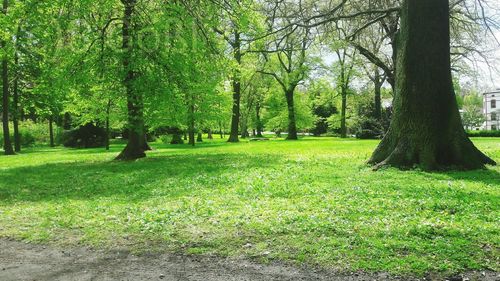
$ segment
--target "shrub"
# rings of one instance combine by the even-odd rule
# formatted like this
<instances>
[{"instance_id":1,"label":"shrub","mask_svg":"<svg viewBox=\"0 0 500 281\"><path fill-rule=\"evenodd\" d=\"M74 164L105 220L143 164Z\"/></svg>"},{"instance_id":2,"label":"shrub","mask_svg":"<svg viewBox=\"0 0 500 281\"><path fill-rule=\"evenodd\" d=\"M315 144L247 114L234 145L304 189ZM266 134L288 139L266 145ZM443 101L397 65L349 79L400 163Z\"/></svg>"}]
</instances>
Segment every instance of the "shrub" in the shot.
<instances>
[{"instance_id":1,"label":"shrub","mask_svg":"<svg viewBox=\"0 0 500 281\"><path fill-rule=\"evenodd\" d=\"M101 147L105 146L106 135L106 131L102 128L95 125L91 123L71 130L66 130L63 134L61 139L63 144L65 147L80 148L92 148Z\"/></svg>"},{"instance_id":2,"label":"shrub","mask_svg":"<svg viewBox=\"0 0 500 281\"><path fill-rule=\"evenodd\" d=\"M477 131L467 131L468 136L471 137L500 137L500 130L490 131L484 130L481 130Z\"/></svg>"},{"instance_id":3,"label":"shrub","mask_svg":"<svg viewBox=\"0 0 500 281\"><path fill-rule=\"evenodd\" d=\"M168 135L163 135L159 137L160 141L164 144L169 144L172 138Z\"/></svg>"}]
</instances>

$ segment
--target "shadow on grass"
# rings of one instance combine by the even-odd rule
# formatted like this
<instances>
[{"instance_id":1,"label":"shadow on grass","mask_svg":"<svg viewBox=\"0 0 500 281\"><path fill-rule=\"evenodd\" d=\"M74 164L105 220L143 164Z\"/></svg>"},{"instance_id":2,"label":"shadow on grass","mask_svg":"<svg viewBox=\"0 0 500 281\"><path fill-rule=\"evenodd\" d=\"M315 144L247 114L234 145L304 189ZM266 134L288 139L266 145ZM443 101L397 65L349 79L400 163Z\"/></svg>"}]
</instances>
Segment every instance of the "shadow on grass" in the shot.
<instances>
[{"instance_id":1,"label":"shadow on grass","mask_svg":"<svg viewBox=\"0 0 500 281\"><path fill-rule=\"evenodd\" d=\"M0 176L0 202L6 204L21 201L28 201L32 202L62 200L66 199L89 200L100 198L112 197L117 200L132 201L139 201L158 195L173 197L182 196L205 189L215 188L231 184L230 180L232 175L243 169L262 168L270 168L278 163L279 159L262 156L255 156L228 154L217 154L203 155L186 155L158 156L139 160L135 162L129 162L67 163L60 163L31 167L22 167L3 170Z\"/></svg>"},{"instance_id":2,"label":"shadow on grass","mask_svg":"<svg viewBox=\"0 0 500 281\"><path fill-rule=\"evenodd\" d=\"M449 171L445 172L433 173L428 174L428 177L438 180L450 180L450 179L463 181L470 182L480 182L486 184L500 187L500 174L498 171L494 170L490 167L487 169L482 170L466 171Z\"/></svg>"}]
</instances>

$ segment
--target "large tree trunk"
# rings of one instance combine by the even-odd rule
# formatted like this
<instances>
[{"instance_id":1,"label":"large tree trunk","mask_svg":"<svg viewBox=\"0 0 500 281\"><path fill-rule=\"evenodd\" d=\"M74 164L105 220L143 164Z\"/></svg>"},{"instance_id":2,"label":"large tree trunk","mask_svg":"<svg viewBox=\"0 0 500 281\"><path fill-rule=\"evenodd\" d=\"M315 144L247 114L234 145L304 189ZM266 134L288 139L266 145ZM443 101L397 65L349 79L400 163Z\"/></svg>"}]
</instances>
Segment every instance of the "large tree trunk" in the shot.
<instances>
[{"instance_id":1,"label":"large tree trunk","mask_svg":"<svg viewBox=\"0 0 500 281\"><path fill-rule=\"evenodd\" d=\"M463 128L452 84L450 56L450 49L449 0L405 0L402 6L401 17L401 29L398 41L396 87L394 106L394 114L389 131L373 155L369 162L377 167L386 166L392 166L400 168L409 168L418 166L425 170L437 170L449 168L466 169L484 168L484 164L495 164L495 162L479 151L468 138Z\"/></svg>"},{"instance_id":2,"label":"large tree trunk","mask_svg":"<svg viewBox=\"0 0 500 281\"><path fill-rule=\"evenodd\" d=\"M288 135L286 139L289 140L296 140L298 139L296 122L295 110L294 101L294 90L287 90L285 94L286 96L287 105L288 111Z\"/></svg>"},{"instance_id":3,"label":"large tree trunk","mask_svg":"<svg viewBox=\"0 0 500 281\"><path fill-rule=\"evenodd\" d=\"M4 155L14 155L15 153L11 143L9 125L9 92L8 69L8 63L7 54L3 54L4 56L2 60L2 81L3 85L2 110L3 140L4 138L3 148L4 146ZM3 0L3 11L4 15L7 15L8 5L8 0ZM6 47L6 42L2 40L1 45L4 51Z\"/></svg>"},{"instance_id":4,"label":"large tree trunk","mask_svg":"<svg viewBox=\"0 0 500 281\"><path fill-rule=\"evenodd\" d=\"M233 47L234 51L234 58L237 63L237 68L234 72L233 83L233 102L232 115L230 136L228 142L239 142L239 130L240 114L241 92L241 72L239 68L241 65L242 54L241 53L241 47L240 34L237 30L234 35L235 35L235 39Z\"/></svg>"},{"instance_id":5,"label":"large tree trunk","mask_svg":"<svg viewBox=\"0 0 500 281\"><path fill-rule=\"evenodd\" d=\"M344 88L342 88L342 92L341 95L342 99L341 112L341 126L340 130L341 138L347 138L347 126L346 121L347 101L347 90Z\"/></svg>"},{"instance_id":6,"label":"large tree trunk","mask_svg":"<svg viewBox=\"0 0 500 281\"><path fill-rule=\"evenodd\" d=\"M141 95L135 91L133 84L135 75L130 63L132 55L132 45L130 41L131 37L132 21L136 0L122 0L124 7L124 12L122 32L123 67L126 73L124 81L127 97L128 119L129 138L127 145L116 159L119 160L133 160L145 157L144 145L145 141L144 133L143 106Z\"/></svg>"}]
</instances>

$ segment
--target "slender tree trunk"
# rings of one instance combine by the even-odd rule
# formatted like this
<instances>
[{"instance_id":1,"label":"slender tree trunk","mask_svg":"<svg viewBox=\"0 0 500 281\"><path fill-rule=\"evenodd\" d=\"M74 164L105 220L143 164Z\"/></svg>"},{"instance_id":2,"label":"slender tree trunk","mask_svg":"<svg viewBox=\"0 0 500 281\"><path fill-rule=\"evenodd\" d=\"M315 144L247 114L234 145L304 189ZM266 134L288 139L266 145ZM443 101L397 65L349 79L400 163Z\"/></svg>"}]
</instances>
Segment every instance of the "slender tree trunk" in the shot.
<instances>
[{"instance_id":1,"label":"slender tree trunk","mask_svg":"<svg viewBox=\"0 0 500 281\"><path fill-rule=\"evenodd\" d=\"M19 73L18 69L19 63L19 59L17 50L16 50L14 59L15 65L15 75L13 89L14 94L13 97L13 111L12 116L13 120L14 138L14 146L15 152L20 152L21 150L21 138L19 130L19 112L20 114L19 107Z\"/></svg>"},{"instance_id":2,"label":"slender tree trunk","mask_svg":"<svg viewBox=\"0 0 500 281\"><path fill-rule=\"evenodd\" d=\"M197 142L203 142L203 133L202 132L198 132L197 138Z\"/></svg>"},{"instance_id":3,"label":"slender tree trunk","mask_svg":"<svg viewBox=\"0 0 500 281\"><path fill-rule=\"evenodd\" d=\"M141 95L135 91L133 84L135 75L131 65L132 51L131 35L132 27L132 19L136 2L136 0L122 0L124 7L124 12L122 34L123 65L126 75L123 82L126 90L127 97L128 119L129 138L127 145L116 159L119 160L133 160L144 157L146 156L144 148L145 137L144 136L143 108Z\"/></svg>"},{"instance_id":4,"label":"slender tree trunk","mask_svg":"<svg viewBox=\"0 0 500 281\"><path fill-rule=\"evenodd\" d=\"M106 111L106 119L105 123L106 129L105 127L106 132L105 147L105 148L108 152L110 149L110 112L112 103L111 99L109 99L107 104Z\"/></svg>"},{"instance_id":5,"label":"slender tree trunk","mask_svg":"<svg viewBox=\"0 0 500 281\"><path fill-rule=\"evenodd\" d=\"M346 121L347 101L347 92L345 88L342 88L342 92L341 95L342 99L341 112L341 129L340 127L341 138L347 138L347 128Z\"/></svg>"},{"instance_id":6,"label":"slender tree trunk","mask_svg":"<svg viewBox=\"0 0 500 281\"><path fill-rule=\"evenodd\" d=\"M211 129L209 129L208 132L208 136L206 137L210 140L213 140L213 134Z\"/></svg>"},{"instance_id":7,"label":"slender tree trunk","mask_svg":"<svg viewBox=\"0 0 500 281\"><path fill-rule=\"evenodd\" d=\"M50 143L50 147L55 147L54 136L53 120L53 116L51 114L49 117L49 129Z\"/></svg>"},{"instance_id":8,"label":"slender tree trunk","mask_svg":"<svg viewBox=\"0 0 500 281\"><path fill-rule=\"evenodd\" d=\"M288 135L286 139L289 140L297 140L298 138L296 122L295 110L294 101L294 91L295 90L291 89L286 91L285 95L286 95L287 106L288 110Z\"/></svg>"},{"instance_id":9,"label":"slender tree trunk","mask_svg":"<svg viewBox=\"0 0 500 281\"><path fill-rule=\"evenodd\" d=\"M396 87L394 106L394 114L389 131L374 153L369 162L378 168L382 166L392 166L400 168L410 168L418 166L425 170L437 170L449 168L464 169L472 169L483 168L485 164L495 164L495 162L480 152L468 138L462 125L452 82L450 56L450 30L449 19L450 13L448 0L405 0L402 5L401 18L401 29L398 40Z\"/></svg>"},{"instance_id":10,"label":"slender tree trunk","mask_svg":"<svg viewBox=\"0 0 500 281\"><path fill-rule=\"evenodd\" d=\"M234 33L235 39L233 47L234 51L234 58L237 63L237 68L234 72L233 83L233 102L232 115L230 136L228 142L239 142L239 130L240 114L241 92L241 71L240 69L242 57L241 50L241 43L239 30Z\"/></svg>"},{"instance_id":11,"label":"slender tree trunk","mask_svg":"<svg viewBox=\"0 0 500 281\"><path fill-rule=\"evenodd\" d=\"M2 81L3 85L2 110L3 108L2 114L3 136L4 141L3 145L4 149L4 155L14 155L15 153L11 143L9 125L9 92L8 69L8 61L7 54L4 54L2 61ZM4 15L7 15L8 5L8 0L3 0L3 11ZM5 41L1 41L1 45L4 51L7 45Z\"/></svg>"},{"instance_id":12,"label":"slender tree trunk","mask_svg":"<svg viewBox=\"0 0 500 281\"><path fill-rule=\"evenodd\" d=\"M263 136L263 127L261 119L261 106L259 101L256 106L256 135L258 138L262 138Z\"/></svg>"},{"instance_id":13,"label":"slender tree trunk","mask_svg":"<svg viewBox=\"0 0 500 281\"><path fill-rule=\"evenodd\" d=\"M194 146L195 146L195 122L194 118L195 108L194 101L195 100L191 99L191 103L189 109L188 136L189 134L189 145Z\"/></svg>"},{"instance_id":14,"label":"slender tree trunk","mask_svg":"<svg viewBox=\"0 0 500 281\"><path fill-rule=\"evenodd\" d=\"M382 82L383 84L379 70L378 69L375 71L374 82L374 90L375 94L374 99L374 108L375 106L374 112L374 116L377 120L381 120L382 114L382 100L381 98Z\"/></svg>"}]
</instances>

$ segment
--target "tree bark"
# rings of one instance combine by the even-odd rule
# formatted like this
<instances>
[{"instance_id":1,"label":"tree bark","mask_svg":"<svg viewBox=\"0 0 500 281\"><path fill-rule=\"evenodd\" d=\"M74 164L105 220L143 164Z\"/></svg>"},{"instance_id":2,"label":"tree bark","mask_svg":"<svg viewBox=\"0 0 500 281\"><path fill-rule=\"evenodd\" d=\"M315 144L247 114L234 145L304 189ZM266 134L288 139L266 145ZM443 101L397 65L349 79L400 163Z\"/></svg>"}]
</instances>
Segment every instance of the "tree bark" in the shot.
<instances>
[{"instance_id":1,"label":"tree bark","mask_svg":"<svg viewBox=\"0 0 500 281\"><path fill-rule=\"evenodd\" d=\"M452 168L466 170L484 168L485 164L495 164L495 162L480 152L468 138L462 125L453 87L452 81L450 57L450 28L449 19L450 13L448 0L405 0L402 5L401 18L401 29L397 44L396 90L394 104L394 114L389 131L372 156L369 162L377 168L385 166L391 166L404 169L418 166L425 170L439 170Z\"/></svg>"},{"instance_id":2,"label":"tree bark","mask_svg":"<svg viewBox=\"0 0 500 281\"><path fill-rule=\"evenodd\" d=\"M297 140L298 138L297 132L296 119L294 103L294 90L291 89L286 91L286 97L288 112L288 135L286 139L289 140Z\"/></svg>"},{"instance_id":3,"label":"tree bark","mask_svg":"<svg viewBox=\"0 0 500 281\"><path fill-rule=\"evenodd\" d=\"M3 137L4 141L3 145L4 149L4 155L14 155L15 153L11 143L9 125L9 92L8 69L8 60L7 55L5 52L2 62L2 81L3 81L2 112ZM8 5L8 0L3 0L3 11L4 15L7 15ZM5 50L7 43L4 41L2 41L1 44L3 50Z\"/></svg>"},{"instance_id":4,"label":"tree bark","mask_svg":"<svg viewBox=\"0 0 500 281\"><path fill-rule=\"evenodd\" d=\"M239 30L234 33L235 39L233 44L234 54L234 58L237 63L237 68L234 72L233 83L233 102L232 115L230 135L228 142L233 142L231 143L239 142L239 129L240 115L241 93L241 70L239 69L241 65L242 56L241 51L241 42Z\"/></svg>"},{"instance_id":5,"label":"tree bark","mask_svg":"<svg viewBox=\"0 0 500 281\"><path fill-rule=\"evenodd\" d=\"M213 140L213 136L212 129L209 129L208 132L208 136L206 137L210 140Z\"/></svg>"},{"instance_id":6,"label":"tree bark","mask_svg":"<svg viewBox=\"0 0 500 281\"><path fill-rule=\"evenodd\" d=\"M122 0L124 7L124 11L122 31L123 66L126 73L125 77L123 81L126 91L127 98L128 118L129 137L127 145L116 159L119 160L133 160L145 157L146 156L144 148L145 139L144 134L143 107L142 96L136 91L135 91L133 83L135 78L135 75L130 62L132 58L132 42L131 44L132 19L134 12L136 0Z\"/></svg>"},{"instance_id":7,"label":"tree bark","mask_svg":"<svg viewBox=\"0 0 500 281\"><path fill-rule=\"evenodd\" d=\"M203 136L202 132L198 132L197 138L197 142L203 142Z\"/></svg>"}]
</instances>

